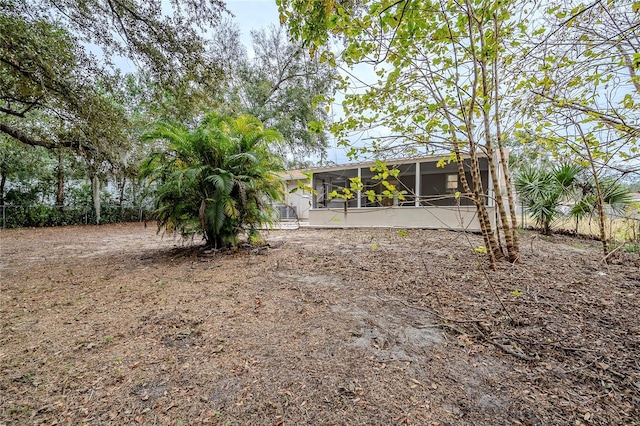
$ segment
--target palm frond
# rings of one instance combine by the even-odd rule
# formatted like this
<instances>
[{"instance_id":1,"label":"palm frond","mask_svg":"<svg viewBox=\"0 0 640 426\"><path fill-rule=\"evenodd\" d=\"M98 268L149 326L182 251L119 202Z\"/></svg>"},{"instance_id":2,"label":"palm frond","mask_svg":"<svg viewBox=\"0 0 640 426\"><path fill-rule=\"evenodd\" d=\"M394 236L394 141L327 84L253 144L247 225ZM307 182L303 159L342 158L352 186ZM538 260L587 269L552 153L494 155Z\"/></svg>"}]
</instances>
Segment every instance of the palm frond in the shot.
<instances>
[{"instance_id":1,"label":"palm frond","mask_svg":"<svg viewBox=\"0 0 640 426\"><path fill-rule=\"evenodd\" d=\"M578 219L583 219L594 215L596 200L595 196L583 196L574 204L570 211L569 215Z\"/></svg>"},{"instance_id":2,"label":"palm frond","mask_svg":"<svg viewBox=\"0 0 640 426\"><path fill-rule=\"evenodd\" d=\"M552 173L553 177L560 186L565 189L569 190L573 188L580 174L584 172L584 168L580 165L567 163L564 163L553 169Z\"/></svg>"},{"instance_id":3,"label":"palm frond","mask_svg":"<svg viewBox=\"0 0 640 426\"><path fill-rule=\"evenodd\" d=\"M623 215L626 209L633 201L630 191L618 181L613 179L603 179L601 182L601 186L603 190L603 199L605 203L609 205L616 214Z\"/></svg>"},{"instance_id":4,"label":"palm frond","mask_svg":"<svg viewBox=\"0 0 640 426\"><path fill-rule=\"evenodd\" d=\"M221 173L219 174L211 174L205 177L204 181L212 184L215 190L228 195L231 191L233 183L232 178L228 173Z\"/></svg>"}]
</instances>

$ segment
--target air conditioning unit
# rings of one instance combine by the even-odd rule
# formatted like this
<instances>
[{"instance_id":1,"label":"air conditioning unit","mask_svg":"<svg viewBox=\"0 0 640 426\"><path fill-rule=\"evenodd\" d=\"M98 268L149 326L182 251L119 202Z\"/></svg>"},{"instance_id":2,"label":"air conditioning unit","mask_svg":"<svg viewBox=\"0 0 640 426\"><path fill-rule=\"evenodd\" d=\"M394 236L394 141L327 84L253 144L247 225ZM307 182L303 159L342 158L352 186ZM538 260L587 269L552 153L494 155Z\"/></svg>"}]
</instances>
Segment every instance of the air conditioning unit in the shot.
<instances>
[{"instance_id":1,"label":"air conditioning unit","mask_svg":"<svg viewBox=\"0 0 640 426\"><path fill-rule=\"evenodd\" d=\"M289 206L285 205L280 205L282 206L278 206L279 215L281 220L293 219L297 219L297 212L296 207Z\"/></svg>"}]
</instances>

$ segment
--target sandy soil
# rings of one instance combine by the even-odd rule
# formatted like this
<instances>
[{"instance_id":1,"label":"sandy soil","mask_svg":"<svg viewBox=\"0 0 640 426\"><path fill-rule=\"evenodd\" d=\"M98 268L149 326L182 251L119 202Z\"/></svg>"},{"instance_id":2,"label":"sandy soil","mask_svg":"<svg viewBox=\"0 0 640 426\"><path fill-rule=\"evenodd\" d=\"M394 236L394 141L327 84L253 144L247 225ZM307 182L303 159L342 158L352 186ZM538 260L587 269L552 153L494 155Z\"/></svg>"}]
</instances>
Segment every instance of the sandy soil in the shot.
<instances>
[{"instance_id":1,"label":"sandy soil","mask_svg":"<svg viewBox=\"0 0 640 426\"><path fill-rule=\"evenodd\" d=\"M206 252L195 244L157 235L154 228L129 224L94 227L9 230L0 231L0 424L177 425L207 424L236 425L640 425L640 260L637 253L616 252L608 265L603 263L597 242L560 236L544 237L529 232L521 234L522 262L516 265L501 264L498 271L484 271L484 257L472 249L482 243L478 236L445 231L399 230L281 230L266 234L270 247L242 249L237 252Z\"/></svg>"}]
</instances>

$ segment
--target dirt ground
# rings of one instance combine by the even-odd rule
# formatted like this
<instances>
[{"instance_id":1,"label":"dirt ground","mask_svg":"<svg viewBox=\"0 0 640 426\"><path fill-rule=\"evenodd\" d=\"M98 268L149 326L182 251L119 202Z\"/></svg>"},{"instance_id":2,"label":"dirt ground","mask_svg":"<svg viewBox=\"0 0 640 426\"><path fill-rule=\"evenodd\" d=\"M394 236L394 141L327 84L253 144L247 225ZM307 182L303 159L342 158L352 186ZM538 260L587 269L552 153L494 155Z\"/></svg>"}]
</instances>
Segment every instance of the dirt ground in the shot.
<instances>
[{"instance_id":1,"label":"dirt ground","mask_svg":"<svg viewBox=\"0 0 640 426\"><path fill-rule=\"evenodd\" d=\"M482 243L480 236L444 231L408 230L328 230L308 229L273 231L265 235L271 247L226 252L204 251L194 242L183 243L137 224L0 231L0 425L128 425L400 425L640 425L640 260L637 253L616 252L606 266L596 241L559 236L543 237L531 232L521 234L522 261L518 265L501 264L498 271L484 273L484 257L473 249Z\"/></svg>"}]
</instances>

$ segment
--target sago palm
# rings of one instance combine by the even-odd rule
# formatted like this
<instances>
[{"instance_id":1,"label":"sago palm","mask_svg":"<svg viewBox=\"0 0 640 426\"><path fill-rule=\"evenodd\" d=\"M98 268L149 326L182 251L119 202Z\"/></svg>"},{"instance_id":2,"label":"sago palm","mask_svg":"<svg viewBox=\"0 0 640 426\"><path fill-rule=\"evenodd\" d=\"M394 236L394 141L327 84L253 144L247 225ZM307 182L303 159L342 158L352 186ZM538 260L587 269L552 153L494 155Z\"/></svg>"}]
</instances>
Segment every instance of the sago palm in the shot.
<instances>
[{"instance_id":1,"label":"sago palm","mask_svg":"<svg viewBox=\"0 0 640 426\"><path fill-rule=\"evenodd\" d=\"M515 179L515 186L522 202L528 209L528 213L535 221L537 226L541 228L544 234L549 234L551 230L551 224L561 213L559 209L561 203L571 198L576 189L575 185L580 174L583 170L579 165L563 164L551 169L545 169L530 167L523 170Z\"/></svg>"},{"instance_id":2,"label":"sago palm","mask_svg":"<svg viewBox=\"0 0 640 426\"><path fill-rule=\"evenodd\" d=\"M142 168L143 175L157 184L154 215L160 227L170 232L176 231L186 236L202 233L207 245L218 248L237 245L239 234L246 231L251 239L259 236L258 227L271 223L277 218L271 204L283 198L283 186L277 172L282 170L282 160L269 149L271 144L281 143L281 136L277 132L264 129L261 122L254 117L245 115L233 118L209 113L196 129L190 129L182 125L159 123L154 130L144 135L147 140L164 142L164 148L148 157Z\"/></svg>"}]
</instances>

